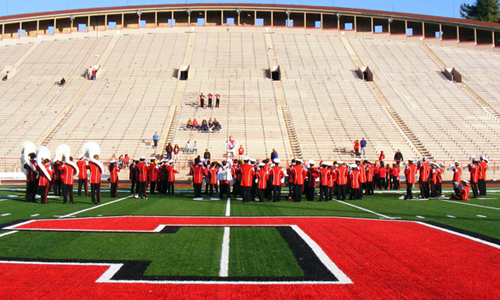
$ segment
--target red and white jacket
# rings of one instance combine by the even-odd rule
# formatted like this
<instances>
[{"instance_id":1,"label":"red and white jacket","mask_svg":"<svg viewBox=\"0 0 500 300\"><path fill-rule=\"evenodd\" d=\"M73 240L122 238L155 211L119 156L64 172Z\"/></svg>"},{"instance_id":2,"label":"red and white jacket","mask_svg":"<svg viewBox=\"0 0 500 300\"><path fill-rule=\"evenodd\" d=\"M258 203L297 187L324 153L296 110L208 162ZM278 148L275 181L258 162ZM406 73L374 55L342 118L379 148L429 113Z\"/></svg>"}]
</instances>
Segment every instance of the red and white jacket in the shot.
<instances>
[{"instance_id":1,"label":"red and white jacket","mask_svg":"<svg viewBox=\"0 0 500 300\"><path fill-rule=\"evenodd\" d=\"M78 174L79 179L87 179L88 176L87 171L89 168L88 164L86 161L80 160L76 163L79 169L79 176Z\"/></svg>"},{"instance_id":2,"label":"red and white jacket","mask_svg":"<svg viewBox=\"0 0 500 300\"><path fill-rule=\"evenodd\" d=\"M110 166L109 170L110 172L110 182L113 183L117 183L118 181L118 172L120 172L120 169L117 168L116 164L113 164L113 166Z\"/></svg>"},{"instance_id":3,"label":"red and white jacket","mask_svg":"<svg viewBox=\"0 0 500 300\"><path fill-rule=\"evenodd\" d=\"M177 173L178 172L173 165L169 165L167 168L167 181L170 182L174 182L175 180L175 173Z\"/></svg>"},{"instance_id":4,"label":"red and white jacket","mask_svg":"<svg viewBox=\"0 0 500 300\"><path fill-rule=\"evenodd\" d=\"M336 180L338 185L346 185L348 182L348 171L347 167L343 166L339 166L336 171L336 176L337 176Z\"/></svg>"},{"instance_id":5,"label":"red and white jacket","mask_svg":"<svg viewBox=\"0 0 500 300\"><path fill-rule=\"evenodd\" d=\"M190 171L190 173L193 177L193 183L196 184L202 184L203 182L203 177L208 175L206 170L202 165L198 164L191 166Z\"/></svg>"},{"instance_id":6,"label":"red and white jacket","mask_svg":"<svg viewBox=\"0 0 500 300\"><path fill-rule=\"evenodd\" d=\"M285 174L282 168L278 166L275 166L271 168L270 174L272 178L272 185L275 186L281 186L281 182L282 180L285 176Z\"/></svg>"},{"instance_id":7,"label":"red and white jacket","mask_svg":"<svg viewBox=\"0 0 500 300\"><path fill-rule=\"evenodd\" d=\"M257 171L256 176L259 190L260 189L266 189L267 187L267 182L269 178L269 171L268 173L265 169L261 169Z\"/></svg>"},{"instance_id":8,"label":"red and white jacket","mask_svg":"<svg viewBox=\"0 0 500 300\"><path fill-rule=\"evenodd\" d=\"M156 169L156 164L152 162L151 162L148 168L149 177L149 181L152 182L156 182L158 179L158 173L159 171L157 167Z\"/></svg>"},{"instance_id":9,"label":"red and white jacket","mask_svg":"<svg viewBox=\"0 0 500 300\"><path fill-rule=\"evenodd\" d=\"M240 166L241 172L241 186L244 187L251 187L253 183L253 181L255 174L255 170L253 166L249 164L244 164Z\"/></svg>"},{"instance_id":10,"label":"red and white jacket","mask_svg":"<svg viewBox=\"0 0 500 300\"><path fill-rule=\"evenodd\" d=\"M58 169L59 169L61 180L65 185L73 185L74 181L73 177L74 175L75 170L74 169L71 165L62 163Z\"/></svg>"},{"instance_id":11,"label":"red and white jacket","mask_svg":"<svg viewBox=\"0 0 500 300\"><path fill-rule=\"evenodd\" d=\"M147 162L142 161L137 164L137 180L140 182L147 182L148 176L148 167L146 163Z\"/></svg>"},{"instance_id":12,"label":"red and white jacket","mask_svg":"<svg viewBox=\"0 0 500 300\"><path fill-rule=\"evenodd\" d=\"M90 172L90 183L93 184L97 184L101 183L101 178L102 172L99 166L96 164L92 162L89 162Z\"/></svg>"}]
</instances>

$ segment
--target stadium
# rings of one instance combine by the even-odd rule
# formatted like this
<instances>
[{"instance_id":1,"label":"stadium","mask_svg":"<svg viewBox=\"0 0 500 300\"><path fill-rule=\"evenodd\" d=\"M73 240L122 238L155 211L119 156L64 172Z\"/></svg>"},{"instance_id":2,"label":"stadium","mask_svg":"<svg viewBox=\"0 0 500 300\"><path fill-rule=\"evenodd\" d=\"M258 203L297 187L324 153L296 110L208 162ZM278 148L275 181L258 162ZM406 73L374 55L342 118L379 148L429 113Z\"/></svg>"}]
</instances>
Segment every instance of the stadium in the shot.
<instances>
[{"instance_id":1,"label":"stadium","mask_svg":"<svg viewBox=\"0 0 500 300\"><path fill-rule=\"evenodd\" d=\"M0 104L2 109L0 151L0 298L7 299L189 298L232 299L278 298L413 299L500 299L498 270L500 266L500 199L496 182L496 162L500 160L500 82L498 78L500 27L497 23L383 11L317 6L256 4L183 4L130 6L45 12L0 17ZM312 201L291 201L284 183L282 201L241 201L240 197L193 196L191 168L208 151L212 162L248 157L263 161L275 150L285 170L293 160L315 161L315 168L324 162L383 161L390 165L397 150L404 155L399 177L404 187L406 161L432 161L442 170L443 196L402 200L407 189L376 189L374 194L351 200L318 201L317 188ZM48 193L48 204L29 202L24 163L30 160L27 152L36 152L37 159L67 160L68 156L100 157L102 176L102 196L97 205L84 195L69 206L60 194ZM113 160L126 153L132 161L144 157L160 161L168 157L167 145L179 145L179 153L173 162L177 172L175 194L156 193L140 200L130 192L130 168L122 168L116 195L110 196ZM489 191L467 201L452 200L456 169L462 170L461 179L469 179L470 164L481 157L489 166L483 178ZM203 130L203 120L218 120L220 128ZM367 142L362 156L353 147L361 139ZM209 94L220 95L220 105L212 105ZM186 150L187 141L198 144L196 153ZM193 118L201 125L199 129L187 125ZM421 184L415 183L413 194L420 194Z\"/></svg>"}]
</instances>

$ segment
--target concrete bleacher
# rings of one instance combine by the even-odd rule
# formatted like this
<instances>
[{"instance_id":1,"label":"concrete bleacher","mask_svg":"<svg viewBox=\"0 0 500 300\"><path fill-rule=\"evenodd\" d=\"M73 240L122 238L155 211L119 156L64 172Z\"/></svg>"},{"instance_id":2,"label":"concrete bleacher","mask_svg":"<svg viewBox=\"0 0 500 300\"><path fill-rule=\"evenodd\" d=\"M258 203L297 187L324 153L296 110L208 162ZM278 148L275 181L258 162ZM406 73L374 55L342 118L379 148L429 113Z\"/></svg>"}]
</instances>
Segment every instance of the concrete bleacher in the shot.
<instances>
[{"instance_id":1,"label":"concrete bleacher","mask_svg":"<svg viewBox=\"0 0 500 300\"><path fill-rule=\"evenodd\" d=\"M339 37L324 35L274 34L273 39L277 59L281 68L285 70L286 77L283 81L283 88L285 93L287 105L297 132L298 138L302 153L305 158L322 159L352 159L351 151L355 140L360 140L364 137L367 141L367 159L376 159L382 150L389 158L399 149L407 155L416 155L417 151L408 142L379 102L367 83L355 78L353 71L356 69L356 65L343 45Z\"/></svg>"},{"instance_id":2,"label":"concrete bleacher","mask_svg":"<svg viewBox=\"0 0 500 300\"><path fill-rule=\"evenodd\" d=\"M378 76L377 85L395 111L430 152L435 159L442 160L456 159L465 160L473 156L486 155L492 159L497 159L499 146L495 141L500 135L500 125L495 117L485 113L483 108L466 92L459 86L449 81L442 75L440 66L425 51L419 43L410 43L397 41L353 38L348 38L351 44L364 64L369 66Z\"/></svg>"},{"instance_id":3,"label":"concrete bleacher","mask_svg":"<svg viewBox=\"0 0 500 300\"><path fill-rule=\"evenodd\" d=\"M226 156L224 145L230 134L238 144L243 146L247 155L259 159L263 159L270 156L271 151L275 148L281 158L287 158L291 154L287 152L284 130L280 124L273 86L271 81L265 78L265 69L269 68L264 35L260 33L197 33L190 69L189 77L179 109L179 116L176 123L172 127L175 131L171 143L183 149L189 139L192 144L195 140L199 146L198 155L202 156L206 148L211 152L212 158L219 160ZM223 127L219 132L202 132L182 129L190 118L196 118L200 126L203 119L207 120L216 118ZM221 103L219 108L199 108L199 95L201 91L205 94L218 92L221 96ZM182 156L183 159L191 159L195 157L191 154ZM206 97L205 106L209 103ZM212 103L215 105L215 95Z\"/></svg>"}]
</instances>

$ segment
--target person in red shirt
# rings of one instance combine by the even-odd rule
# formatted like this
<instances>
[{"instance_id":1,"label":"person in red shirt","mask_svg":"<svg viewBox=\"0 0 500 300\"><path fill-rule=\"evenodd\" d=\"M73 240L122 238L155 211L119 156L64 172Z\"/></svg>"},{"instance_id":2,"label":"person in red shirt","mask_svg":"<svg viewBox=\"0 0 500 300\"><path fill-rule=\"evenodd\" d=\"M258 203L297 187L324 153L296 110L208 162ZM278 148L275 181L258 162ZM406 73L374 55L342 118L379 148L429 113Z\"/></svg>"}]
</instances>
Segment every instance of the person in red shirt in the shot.
<instances>
[{"instance_id":1,"label":"person in red shirt","mask_svg":"<svg viewBox=\"0 0 500 300\"><path fill-rule=\"evenodd\" d=\"M435 162L431 162L429 163L430 171L430 179L431 189L430 196L433 197L437 197L439 196L438 191L438 181L439 171L439 167Z\"/></svg>"},{"instance_id":2,"label":"person in red shirt","mask_svg":"<svg viewBox=\"0 0 500 300\"><path fill-rule=\"evenodd\" d=\"M314 167L315 161L313 160L309 160L309 168L307 168L307 177L306 181L307 185L306 196L307 201L314 201L315 190L316 186L316 178L319 178L319 173L318 169Z\"/></svg>"},{"instance_id":3,"label":"person in red shirt","mask_svg":"<svg viewBox=\"0 0 500 300\"><path fill-rule=\"evenodd\" d=\"M231 167L231 171L233 176L232 185L233 183L233 191L232 193L234 197L236 197L241 194L241 175L240 162L238 159L234 159L233 164Z\"/></svg>"},{"instance_id":4,"label":"person in red shirt","mask_svg":"<svg viewBox=\"0 0 500 300\"><path fill-rule=\"evenodd\" d=\"M103 171L101 168L101 166L96 163L92 161L89 162L90 174L91 193L92 203L95 204L100 204L101 200L100 188L101 180L101 176ZM96 161L99 160L99 156L94 154L94 158Z\"/></svg>"},{"instance_id":5,"label":"person in red shirt","mask_svg":"<svg viewBox=\"0 0 500 300\"><path fill-rule=\"evenodd\" d=\"M365 166L361 164L361 160L360 159L356 159L356 164L358 168L360 175L360 180L359 178L360 185L358 193L358 199L362 199L363 193L363 189L364 187L366 191L366 170Z\"/></svg>"},{"instance_id":6,"label":"person in red shirt","mask_svg":"<svg viewBox=\"0 0 500 300\"><path fill-rule=\"evenodd\" d=\"M78 197L81 197L82 187L84 187L85 192L85 196L88 197L88 176L87 171L89 168L88 163L85 159L83 155L81 155L77 158L80 160L76 163L79 169L78 180Z\"/></svg>"},{"instance_id":7,"label":"person in red shirt","mask_svg":"<svg viewBox=\"0 0 500 300\"><path fill-rule=\"evenodd\" d=\"M30 165L29 163L25 163L24 167L27 172L26 191L26 201L29 202L36 202L35 199L38 187L38 175L36 167L36 154L34 153L29 153L28 155L30 159Z\"/></svg>"},{"instance_id":8,"label":"person in red shirt","mask_svg":"<svg viewBox=\"0 0 500 300\"><path fill-rule=\"evenodd\" d=\"M330 175L328 181L328 200L332 200L333 198L334 192L336 195L338 188L336 178L336 172L335 172L333 163L331 161L327 161L327 166L330 171Z\"/></svg>"},{"instance_id":9,"label":"person in red shirt","mask_svg":"<svg viewBox=\"0 0 500 300\"><path fill-rule=\"evenodd\" d=\"M259 200L259 202L263 202L266 200L265 197L265 192L266 190L269 177L269 174L265 167L266 164L262 162L262 163L259 164L259 169L256 173L256 179L258 187L258 192L257 192Z\"/></svg>"},{"instance_id":10,"label":"person in red shirt","mask_svg":"<svg viewBox=\"0 0 500 300\"><path fill-rule=\"evenodd\" d=\"M455 161L454 166L450 166L452 167L453 175L452 181L455 193L458 195L460 191L459 189L461 180L461 176L462 168L460 167L460 163L457 161Z\"/></svg>"},{"instance_id":11,"label":"person in red shirt","mask_svg":"<svg viewBox=\"0 0 500 300\"><path fill-rule=\"evenodd\" d=\"M303 186L307 175L307 171L303 165L302 164L302 159L295 159L295 164L291 170L291 174L293 178L293 201L296 202L301 202L302 195L303 191Z\"/></svg>"},{"instance_id":12,"label":"person in red shirt","mask_svg":"<svg viewBox=\"0 0 500 300\"><path fill-rule=\"evenodd\" d=\"M383 162L385 159L385 155L383 151L382 150L379 156L379 162Z\"/></svg>"},{"instance_id":13,"label":"person in red shirt","mask_svg":"<svg viewBox=\"0 0 500 300\"><path fill-rule=\"evenodd\" d=\"M354 151L356 156L359 156L360 154L360 145L358 140L355 140L354 143Z\"/></svg>"},{"instance_id":14,"label":"person in red shirt","mask_svg":"<svg viewBox=\"0 0 500 300\"><path fill-rule=\"evenodd\" d=\"M387 173L387 169L384 164L384 162L380 162L380 167L378 171L379 173L379 185L381 190L386 188L387 184L386 177Z\"/></svg>"},{"instance_id":15,"label":"person in red shirt","mask_svg":"<svg viewBox=\"0 0 500 300\"><path fill-rule=\"evenodd\" d=\"M322 161L321 166L318 170L319 182L320 189L319 202L331 200L329 197L328 188L329 181L331 180L331 169L328 168L329 161Z\"/></svg>"},{"instance_id":16,"label":"person in red shirt","mask_svg":"<svg viewBox=\"0 0 500 300\"><path fill-rule=\"evenodd\" d=\"M351 171L349 175L350 187L350 193L349 200L358 200L358 195L360 187L360 179L361 175L357 165L353 164L352 166L351 164Z\"/></svg>"},{"instance_id":17,"label":"person in red shirt","mask_svg":"<svg viewBox=\"0 0 500 300\"><path fill-rule=\"evenodd\" d=\"M110 194L111 198L117 198L118 178L118 173L121 170L117 167L116 160L110 160L108 168L110 173L110 177L109 179L111 184L110 187Z\"/></svg>"},{"instance_id":18,"label":"person in red shirt","mask_svg":"<svg viewBox=\"0 0 500 300\"><path fill-rule=\"evenodd\" d=\"M459 185L458 189L458 193L454 193L456 194L450 196L450 199L461 200L465 201L469 201L470 200L469 197L470 191L469 186L469 182L465 180L462 180L462 185Z\"/></svg>"},{"instance_id":19,"label":"person in red shirt","mask_svg":"<svg viewBox=\"0 0 500 300\"><path fill-rule=\"evenodd\" d=\"M208 96L208 103L207 107L212 107L212 105L213 95L210 91L207 96Z\"/></svg>"},{"instance_id":20,"label":"person in red shirt","mask_svg":"<svg viewBox=\"0 0 500 300\"><path fill-rule=\"evenodd\" d=\"M55 163L53 160L53 166L52 179L51 184L52 182L52 188L55 196L61 196L62 194L62 183L59 169L60 163L56 161Z\"/></svg>"},{"instance_id":21,"label":"person in red shirt","mask_svg":"<svg viewBox=\"0 0 500 300\"><path fill-rule=\"evenodd\" d=\"M468 169L470 173L470 184L472 188L474 198L477 198L479 194L478 187L478 183L480 171L481 166L480 165L475 156L472 160L472 164L468 164Z\"/></svg>"},{"instance_id":22,"label":"person in red shirt","mask_svg":"<svg viewBox=\"0 0 500 300\"><path fill-rule=\"evenodd\" d=\"M429 198L429 178L430 172L429 165L425 156L422 160L418 168L419 174L419 184L421 192L421 198Z\"/></svg>"},{"instance_id":23,"label":"person in red shirt","mask_svg":"<svg viewBox=\"0 0 500 300\"><path fill-rule=\"evenodd\" d=\"M272 182L273 202L280 202L281 200L281 187L282 181L285 176L285 174L283 170L279 165L280 161L280 159L276 158L272 161L274 162L274 166L271 168L270 172L270 176L272 180Z\"/></svg>"},{"instance_id":24,"label":"person in red shirt","mask_svg":"<svg viewBox=\"0 0 500 300\"><path fill-rule=\"evenodd\" d=\"M391 176L392 180L392 186L394 190L399 190L400 186L399 176L400 170L399 164L398 163L394 163L392 169L390 176Z\"/></svg>"},{"instance_id":25,"label":"person in red shirt","mask_svg":"<svg viewBox=\"0 0 500 300\"><path fill-rule=\"evenodd\" d=\"M209 169L208 170L210 179L209 182L210 196L212 196L214 192L214 189L216 194L219 193L218 188L218 184L217 175L220 165L216 162L212 162Z\"/></svg>"},{"instance_id":26,"label":"person in red shirt","mask_svg":"<svg viewBox=\"0 0 500 300\"><path fill-rule=\"evenodd\" d=\"M413 185L415 182L415 177L417 169L417 168L412 159L409 159L405 171L407 192L405 199L408 200L413 199L412 191Z\"/></svg>"},{"instance_id":27,"label":"person in red shirt","mask_svg":"<svg viewBox=\"0 0 500 300\"><path fill-rule=\"evenodd\" d=\"M238 150L239 159L241 159L244 154L244 149L242 145L241 144Z\"/></svg>"},{"instance_id":28,"label":"person in red shirt","mask_svg":"<svg viewBox=\"0 0 500 300\"><path fill-rule=\"evenodd\" d=\"M488 169L488 161L485 157L481 155L480 158L480 163L479 163L481 167L479 175L478 183L479 187L479 192L480 196L485 196L486 194L486 173Z\"/></svg>"},{"instance_id":29,"label":"person in red shirt","mask_svg":"<svg viewBox=\"0 0 500 300\"><path fill-rule=\"evenodd\" d=\"M372 164L369 161L365 160L364 162L366 173L366 187L365 194L368 195L373 195L374 193L375 184L374 179L374 168Z\"/></svg>"},{"instance_id":30,"label":"person in red shirt","mask_svg":"<svg viewBox=\"0 0 500 300\"><path fill-rule=\"evenodd\" d=\"M42 163L43 168L38 165L36 166L39 173L39 180L38 184L39 188L39 192L41 197L41 203L43 204L47 204L47 197L49 189L49 184L51 180L53 171L52 172L52 167L50 166L49 159L45 159Z\"/></svg>"},{"instance_id":31,"label":"person in red shirt","mask_svg":"<svg viewBox=\"0 0 500 300\"><path fill-rule=\"evenodd\" d=\"M204 103L205 95L203 93L202 91L199 97L200 99L200 107L202 108L204 107Z\"/></svg>"},{"instance_id":32,"label":"person in red shirt","mask_svg":"<svg viewBox=\"0 0 500 300\"><path fill-rule=\"evenodd\" d=\"M338 166L336 170L336 180L338 188L337 195L337 200L344 200L346 199L348 179L348 169L345 164L341 161L338 161Z\"/></svg>"},{"instance_id":33,"label":"person in red shirt","mask_svg":"<svg viewBox=\"0 0 500 300\"><path fill-rule=\"evenodd\" d=\"M293 199L294 183L294 181L292 171L296 161L295 159L292 159L290 165L287 166L286 172L288 176L289 193L288 200L289 200Z\"/></svg>"},{"instance_id":34,"label":"person in red shirt","mask_svg":"<svg viewBox=\"0 0 500 300\"><path fill-rule=\"evenodd\" d=\"M174 194L175 174L179 172L174 168L174 161L172 160L169 161L169 165L167 168L167 194Z\"/></svg>"},{"instance_id":35,"label":"person in red shirt","mask_svg":"<svg viewBox=\"0 0 500 300\"><path fill-rule=\"evenodd\" d=\"M240 166L241 172L241 190L243 201L244 202L250 202L252 195L251 196L251 191L254 180L255 175L255 171L254 167L250 164L249 165L249 160L250 160L248 156L244 156L243 158L244 164Z\"/></svg>"},{"instance_id":36,"label":"person in red shirt","mask_svg":"<svg viewBox=\"0 0 500 300\"><path fill-rule=\"evenodd\" d=\"M380 163L379 161L375 161L375 163L373 167L373 171L374 189L375 187L380 190L381 189L380 182L379 169L380 171Z\"/></svg>"},{"instance_id":37,"label":"person in red shirt","mask_svg":"<svg viewBox=\"0 0 500 300\"><path fill-rule=\"evenodd\" d=\"M438 178L437 176L438 183L438 187L437 185L438 191L438 196L441 196L442 194L442 175L444 172L444 170L445 168L443 163L441 163L439 164L438 173Z\"/></svg>"},{"instance_id":38,"label":"person in red shirt","mask_svg":"<svg viewBox=\"0 0 500 300\"><path fill-rule=\"evenodd\" d=\"M150 157L150 163L148 167L148 176L150 183L150 194L154 195L155 193L157 183L158 179L158 173L159 171L155 162L156 158L154 157Z\"/></svg>"},{"instance_id":39,"label":"person in red shirt","mask_svg":"<svg viewBox=\"0 0 500 300\"><path fill-rule=\"evenodd\" d=\"M201 190L203 182L203 178L208 176L207 172L203 165L200 161L199 158L195 158L195 160L194 165L191 166L189 174L192 175L193 186L194 190L194 197L201 197Z\"/></svg>"},{"instance_id":40,"label":"person in red shirt","mask_svg":"<svg viewBox=\"0 0 500 300\"><path fill-rule=\"evenodd\" d=\"M137 192L138 192L135 197L135 198L148 199L147 196L147 187L148 171L148 167L146 162L146 158L145 156L141 156L138 164L136 165L137 169L136 176L138 181L137 186Z\"/></svg>"},{"instance_id":41,"label":"person in red shirt","mask_svg":"<svg viewBox=\"0 0 500 300\"><path fill-rule=\"evenodd\" d=\"M67 202L68 196L71 204L74 204L73 191L73 187L74 181L73 177L76 171L73 167L72 165L63 162L59 164L59 169L61 180L63 185L62 187L63 203L65 204ZM70 161L73 161L73 157L69 157Z\"/></svg>"}]
</instances>

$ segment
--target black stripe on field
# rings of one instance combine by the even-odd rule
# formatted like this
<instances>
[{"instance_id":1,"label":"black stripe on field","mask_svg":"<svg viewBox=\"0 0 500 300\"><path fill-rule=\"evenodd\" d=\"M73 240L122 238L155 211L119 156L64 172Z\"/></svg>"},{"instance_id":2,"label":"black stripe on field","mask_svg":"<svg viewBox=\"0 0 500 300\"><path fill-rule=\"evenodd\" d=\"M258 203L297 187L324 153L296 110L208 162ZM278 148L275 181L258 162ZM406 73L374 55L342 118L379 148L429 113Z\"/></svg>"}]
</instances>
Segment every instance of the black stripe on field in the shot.
<instances>
[{"instance_id":1,"label":"black stripe on field","mask_svg":"<svg viewBox=\"0 0 500 300\"><path fill-rule=\"evenodd\" d=\"M463 234L480 239L484 241L490 242L495 244L500 245L500 239L493 238L488 236L473 232L447 225L432 221L419 221L421 222L438 227L452 231Z\"/></svg>"},{"instance_id":2,"label":"black stripe on field","mask_svg":"<svg viewBox=\"0 0 500 300\"><path fill-rule=\"evenodd\" d=\"M19 220L8 222L9 223L0 224L0 229L5 230L4 227L7 227L15 225L31 220L34 220L32 219L21 219L23 220Z\"/></svg>"},{"instance_id":3,"label":"black stripe on field","mask_svg":"<svg viewBox=\"0 0 500 300\"><path fill-rule=\"evenodd\" d=\"M235 276L224 277L212 276L166 276L144 275L144 273L152 261L87 260L75 259L57 259L35 258L14 258L0 257L1 261L10 261L14 262L67 263L124 264L111 279L113 281L130 280L139 281L211 281L228 282L241 281L262 282L317 281L339 282L339 281L326 267L319 259L314 252L304 240L289 226L276 226L276 228L284 240L286 241L299 265L305 274L304 276L284 277L248 276L235 277ZM167 226L159 233L175 233L183 226ZM248 227L246 226L229 226L232 227ZM109 234L114 232L105 232Z\"/></svg>"}]
</instances>

